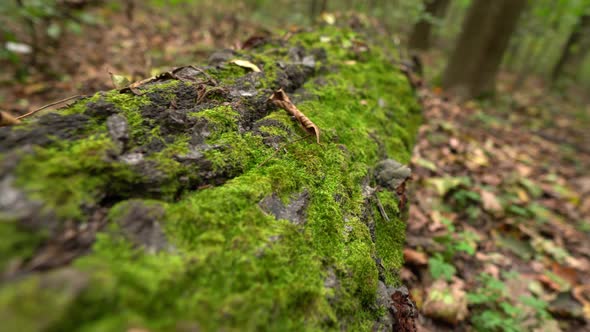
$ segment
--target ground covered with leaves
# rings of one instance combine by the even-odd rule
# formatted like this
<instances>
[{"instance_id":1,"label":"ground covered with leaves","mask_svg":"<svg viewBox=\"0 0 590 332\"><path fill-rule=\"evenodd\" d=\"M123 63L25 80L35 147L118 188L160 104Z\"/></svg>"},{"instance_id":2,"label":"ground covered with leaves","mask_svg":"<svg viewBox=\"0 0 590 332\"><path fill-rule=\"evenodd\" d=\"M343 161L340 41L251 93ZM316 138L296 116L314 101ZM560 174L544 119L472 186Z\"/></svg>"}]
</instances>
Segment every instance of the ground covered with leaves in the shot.
<instances>
[{"instance_id":1,"label":"ground covered with leaves","mask_svg":"<svg viewBox=\"0 0 590 332\"><path fill-rule=\"evenodd\" d=\"M590 315L590 178L587 171L590 166L590 155L585 150L589 138L583 133L588 123L578 105L573 105L562 99L544 96L545 90L532 88L525 93L502 94L493 102L470 102L458 105L443 98L438 90L422 89L425 119L413 157L414 182L411 188L412 204L407 232L406 263L401 276L411 286L413 296L423 316L419 319L419 331L588 331Z\"/></svg>"}]
</instances>

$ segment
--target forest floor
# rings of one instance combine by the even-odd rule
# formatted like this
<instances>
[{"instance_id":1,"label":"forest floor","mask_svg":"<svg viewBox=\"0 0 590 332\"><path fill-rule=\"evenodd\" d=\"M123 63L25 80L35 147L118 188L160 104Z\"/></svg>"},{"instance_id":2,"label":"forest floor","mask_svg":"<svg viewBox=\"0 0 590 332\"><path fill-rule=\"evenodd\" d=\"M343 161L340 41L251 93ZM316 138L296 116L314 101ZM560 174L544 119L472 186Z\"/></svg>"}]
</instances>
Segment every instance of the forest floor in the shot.
<instances>
[{"instance_id":1,"label":"forest floor","mask_svg":"<svg viewBox=\"0 0 590 332\"><path fill-rule=\"evenodd\" d=\"M500 92L493 102L469 102L459 105L447 100L439 88L423 88L420 92L424 106L424 123L420 130L412 163L411 205L407 231L406 266L402 271L402 279L409 288L422 313L418 326L419 331L459 331L471 328L484 331L590 331L590 204L590 110L588 104L551 94L535 81L516 92L510 90L511 76L504 75L499 79ZM0 108L16 114L25 113L46 103L76 94L82 94L113 88L109 74L127 75L132 80L148 77L159 71L205 59L211 50L235 45L252 35L268 32L259 26L230 14L203 16L180 15L163 20L160 12L144 8L136 11L132 20L120 12L107 11L94 13L107 21L86 27L81 34L67 33L44 50L44 72L31 72L23 82L16 83L8 76L0 78Z\"/></svg>"},{"instance_id":2,"label":"forest floor","mask_svg":"<svg viewBox=\"0 0 590 332\"><path fill-rule=\"evenodd\" d=\"M412 163L414 173L405 253L406 265L401 274L423 315L419 322L419 331L459 331L473 328L478 331L590 331L590 175L590 160L589 109L566 98L550 94L537 82L530 82L522 91L510 91L511 76L502 74L499 81L500 90L495 101L456 104L442 97L439 89L421 91L424 108L425 123L421 127Z\"/></svg>"}]
</instances>

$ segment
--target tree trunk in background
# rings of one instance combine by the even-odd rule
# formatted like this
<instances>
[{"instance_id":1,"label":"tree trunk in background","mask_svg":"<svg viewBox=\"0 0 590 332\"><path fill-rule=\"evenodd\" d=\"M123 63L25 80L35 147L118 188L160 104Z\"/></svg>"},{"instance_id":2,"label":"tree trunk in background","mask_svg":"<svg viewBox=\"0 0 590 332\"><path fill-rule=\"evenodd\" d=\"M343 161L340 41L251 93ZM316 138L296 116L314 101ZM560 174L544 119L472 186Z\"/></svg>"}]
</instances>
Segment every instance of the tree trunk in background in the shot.
<instances>
[{"instance_id":1,"label":"tree trunk in background","mask_svg":"<svg viewBox=\"0 0 590 332\"><path fill-rule=\"evenodd\" d=\"M410 49L421 50L427 50L430 46L431 30L432 24L429 20L421 19L414 27L410 37L409 45ZM450 3L450 0L427 0L425 4L425 12L432 17L439 19L443 18Z\"/></svg>"},{"instance_id":2,"label":"tree trunk in background","mask_svg":"<svg viewBox=\"0 0 590 332\"><path fill-rule=\"evenodd\" d=\"M590 49L590 38L586 36L590 33L590 15L587 14L582 16L570 35L559 59L552 72L552 80L555 81L559 78L564 71L568 67L572 69L578 66L582 61Z\"/></svg>"},{"instance_id":3,"label":"tree trunk in background","mask_svg":"<svg viewBox=\"0 0 590 332\"><path fill-rule=\"evenodd\" d=\"M470 98L493 92L495 83L495 79L505 51L508 47L510 38L516 27L518 20L526 5L527 0L476 0L471 6L464 21L461 34L443 76L443 87L463 98Z\"/></svg>"},{"instance_id":4,"label":"tree trunk in background","mask_svg":"<svg viewBox=\"0 0 590 332\"><path fill-rule=\"evenodd\" d=\"M312 0L311 3L310 14L312 22L315 22L316 19L321 13L326 11L327 7L327 0Z\"/></svg>"}]
</instances>

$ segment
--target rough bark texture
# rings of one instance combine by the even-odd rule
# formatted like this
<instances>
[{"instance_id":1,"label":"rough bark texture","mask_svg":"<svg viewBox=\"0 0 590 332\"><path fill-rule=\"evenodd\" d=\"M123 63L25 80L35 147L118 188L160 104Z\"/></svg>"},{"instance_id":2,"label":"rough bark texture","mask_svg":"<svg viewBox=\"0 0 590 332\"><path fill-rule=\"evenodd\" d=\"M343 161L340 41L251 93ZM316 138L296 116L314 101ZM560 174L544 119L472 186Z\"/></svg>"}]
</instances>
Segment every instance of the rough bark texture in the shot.
<instances>
[{"instance_id":1,"label":"rough bark texture","mask_svg":"<svg viewBox=\"0 0 590 332\"><path fill-rule=\"evenodd\" d=\"M430 46L431 32L432 24L429 20L421 19L414 27L410 36L409 45L410 49L419 50L428 50ZM450 0L426 0L425 7L425 13L433 18L438 19L444 18L447 9L450 3Z\"/></svg>"},{"instance_id":2,"label":"rough bark texture","mask_svg":"<svg viewBox=\"0 0 590 332\"><path fill-rule=\"evenodd\" d=\"M470 7L455 48L443 76L443 86L448 90L464 98L476 97L493 92L495 87L495 78L512 34L516 27L518 20L526 5L527 0L476 0Z\"/></svg>"},{"instance_id":3,"label":"rough bark texture","mask_svg":"<svg viewBox=\"0 0 590 332\"><path fill-rule=\"evenodd\" d=\"M590 49L590 30L590 15L583 15L578 22L572 31L562 51L562 53L552 72L552 77L553 81L557 80L563 72L567 64L573 69L568 72L573 72L575 67L579 66ZM575 49L577 45L577 49Z\"/></svg>"},{"instance_id":4,"label":"rough bark texture","mask_svg":"<svg viewBox=\"0 0 590 332\"><path fill-rule=\"evenodd\" d=\"M132 90L100 92L63 109L40 115L18 126L0 128L0 297L0 322L7 331L128 331L132 329L192 331L293 331L316 330L385 331L400 328L415 312L403 289L397 289L404 237L404 211L399 211L396 191L410 173L402 164L408 162L419 119L419 108L407 79L388 61L381 50L366 47L350 32L329 28L321 31L295 34L286 41L269 41L248 52L219 51L211 56L209 66L176 70L175 79L168 76ZM302 112L322 130L321 144L317 144L289 115L272 104L268 97L281 87ZM229 62L237 58L251 61L263 71L257 73Z\"/></svg>"}]
</instances>

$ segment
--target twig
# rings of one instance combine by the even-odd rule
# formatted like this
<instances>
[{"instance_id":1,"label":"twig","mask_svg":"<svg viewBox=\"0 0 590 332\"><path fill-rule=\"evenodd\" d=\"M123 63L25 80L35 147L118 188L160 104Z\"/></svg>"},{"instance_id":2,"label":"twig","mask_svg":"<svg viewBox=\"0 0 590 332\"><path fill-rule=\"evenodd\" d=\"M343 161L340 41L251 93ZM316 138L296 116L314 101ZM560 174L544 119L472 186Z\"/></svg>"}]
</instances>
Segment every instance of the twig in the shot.
<instances>
[{"instance_id":1,"label":"twig","mask_svg":"<svg viewBox=\"0 0 590 332\"><path fill-rule=\"evenodd\" d=\"M374 195L374 196L376 199L377 205L380 213L383 218L388 222L390 222L390 220L381 202L380 201L378 196L376 192Z\"/></svg>"},{"instance_id":2,"label":"twig","mask_svg":"<svg viewBox=\"0 0 590 332\"><path fill-rule=\"evenodd\" d=\"M75 95L49 104L42 106L42 107L35 110L29 112L23 115L17 117L16 119L21 119L29 116L43 110L56 105L75 99L85 97L85 95Z\"/></svg>"},{"instance_id":3,"label":"twig","mask_svg":"<svg viewBox=\"0 0 590 332\"><path fill-rule=\"evenodd\" d=\"M289 142L284 143L282 147L277 148L274 153L270 156L257 166L257 167L261 167L262 166L267 162L273 158L280 150L284 148L290 144L292 144L307 138L311 136L311 134L307 134L309 135L304 136Z\"/></svg>"}]
</instances>

